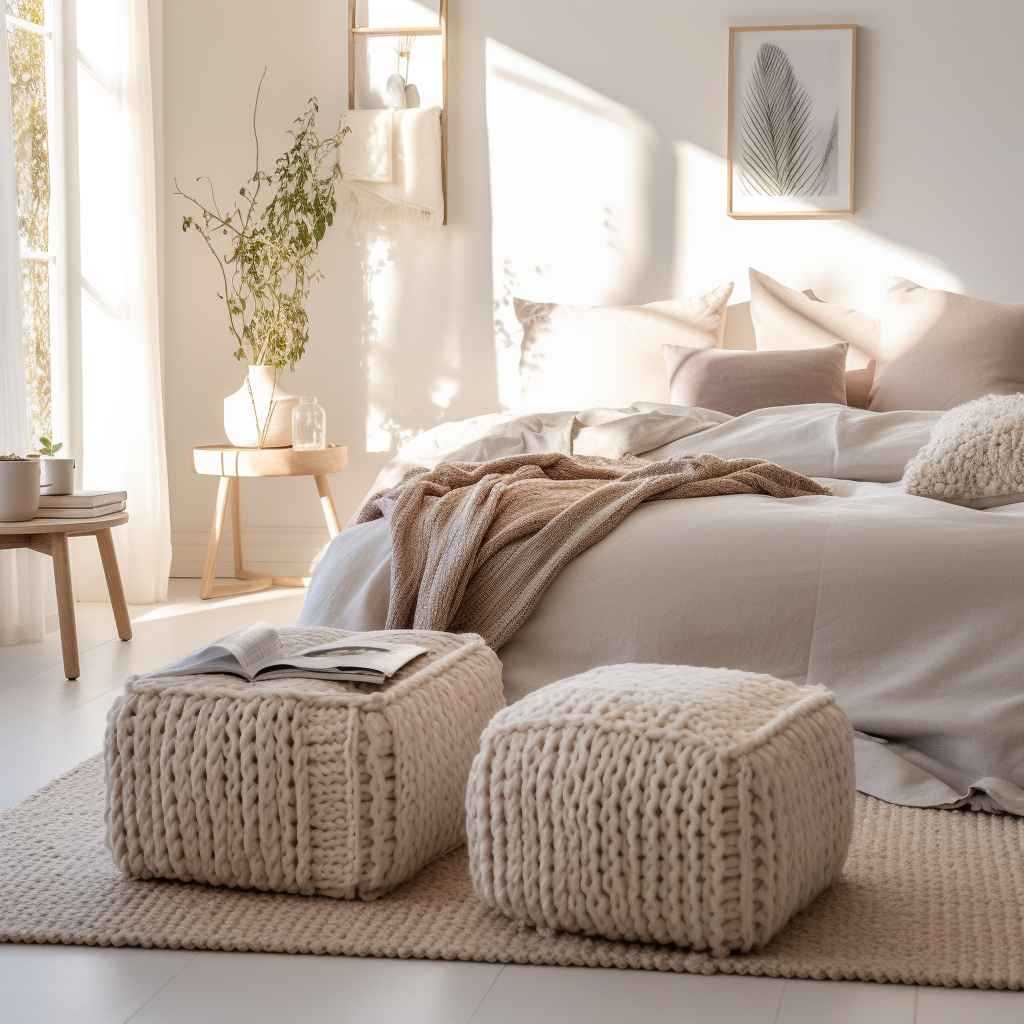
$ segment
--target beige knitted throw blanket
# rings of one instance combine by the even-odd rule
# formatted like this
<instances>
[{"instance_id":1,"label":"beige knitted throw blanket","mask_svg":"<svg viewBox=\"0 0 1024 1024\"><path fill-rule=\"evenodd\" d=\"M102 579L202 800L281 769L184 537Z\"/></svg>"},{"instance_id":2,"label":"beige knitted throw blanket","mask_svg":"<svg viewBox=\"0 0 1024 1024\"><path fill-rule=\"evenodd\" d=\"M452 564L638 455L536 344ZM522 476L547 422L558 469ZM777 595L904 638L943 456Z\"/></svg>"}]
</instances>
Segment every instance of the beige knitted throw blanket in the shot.
<instances>
[{"instance_id":1,"label":"beige knitted throw blanket","mask_svg":"<svg viewBox=\"0 0 1024 1024\"><path fill-rule=\"evenodd\" d=\"M659 499L754 493L781 498L830 494L830 490L799 474L758 459L725 460L706 454L687 455L653 463L628 455L620 459L535 452L481 463L443 463L431 470L411 473L397 486L370 499L359 512L358 524L382 517L389 521L392 543L391 589L387 628L479 633L495 651L511 638L528 617L559 571L574 557L604 537L642 502Z\"/></svg>"}]
</instances>

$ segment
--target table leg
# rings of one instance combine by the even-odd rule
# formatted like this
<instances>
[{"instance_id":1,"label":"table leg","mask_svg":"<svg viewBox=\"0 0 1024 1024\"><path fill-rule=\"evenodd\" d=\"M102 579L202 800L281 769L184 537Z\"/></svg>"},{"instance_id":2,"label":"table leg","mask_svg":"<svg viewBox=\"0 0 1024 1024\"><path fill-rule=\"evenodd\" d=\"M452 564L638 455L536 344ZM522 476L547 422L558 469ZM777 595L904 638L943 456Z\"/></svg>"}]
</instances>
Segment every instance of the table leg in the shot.
<instances>
[{"instance_id":1,"label":"table leg","mask_svg":"<svg viewBox=\"0 0 1024 1024\"><path fill-rule=\"evenodd\" d=\"M332 539L342 531L333 502L332 496L327 477L323 475L315 475L314 479L317 487L328 528Z\"/></svg>"},{"instance_id":2,"label":"table leg","mask_svg":"<svg viewBox=\"0 0 1024 1024\"><path fill-rule=\"evenodd\" d=\"M244 569L241 534L240 483L239 477L232 477L230 481L230 491L232 535L233 561L235 576L240 579Z\"/></svg>"},{"instance_id":3,"label":"table leg","mask_svg":"<svg viewBox=\"0 0 1024 1024\"><path fill-rule=\"evenodd\" d=\"M80 674L79 657L67 534L56 532L50 535L60 631L65 674L68 679L77 679Z\"/></svg>"},{"instance_id":4,"label":"table leg","mask_svg":"<svg viewBox=\"0 0 1024 1024\"><path fill-rule=\"evenodd\" d=\"M110 529L103 529L95 534L103 567L106 583L119 637L123 641L131 640L132 635L131 623L126 603L115 550Z\"/></svg>"},{"instance_id":5,"label":"table leg","mask_svg":"<svg viewBox=\"0 0 1024 1024\"><path fill-rule=\"evenodd\" d=\"M201 599L208 599L214 596L214 582L216 570L216 564L221 542L224 523L226 517L228 501L231 489L231 477L220 477L214 522L211 531L199 595Z\"/></svg>"}]
</instances>

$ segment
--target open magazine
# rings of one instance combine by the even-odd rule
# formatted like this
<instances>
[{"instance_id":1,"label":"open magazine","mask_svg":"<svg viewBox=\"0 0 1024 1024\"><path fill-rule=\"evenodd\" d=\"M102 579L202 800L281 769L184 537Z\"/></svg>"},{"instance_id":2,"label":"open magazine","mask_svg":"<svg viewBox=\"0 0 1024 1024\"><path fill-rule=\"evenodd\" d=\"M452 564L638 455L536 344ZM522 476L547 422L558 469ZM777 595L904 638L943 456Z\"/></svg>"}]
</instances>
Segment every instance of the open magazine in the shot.
<instances>
[{"instance_id":1,"label":"open magazine","mask_svg":"<svg viewBox=\"0 0 1024 1024\"><path fill-rule=\"evenodd\" d=\"M288 655L284 654L277 629L267 622L253 622L239 628L220 639L156 671L154 675L228 674L240 676L251 681L287 677L313 678L336 681L382 684L407 663L426 651L423 647L372 638L357 634Z\"/></svg>"}]
</instances>

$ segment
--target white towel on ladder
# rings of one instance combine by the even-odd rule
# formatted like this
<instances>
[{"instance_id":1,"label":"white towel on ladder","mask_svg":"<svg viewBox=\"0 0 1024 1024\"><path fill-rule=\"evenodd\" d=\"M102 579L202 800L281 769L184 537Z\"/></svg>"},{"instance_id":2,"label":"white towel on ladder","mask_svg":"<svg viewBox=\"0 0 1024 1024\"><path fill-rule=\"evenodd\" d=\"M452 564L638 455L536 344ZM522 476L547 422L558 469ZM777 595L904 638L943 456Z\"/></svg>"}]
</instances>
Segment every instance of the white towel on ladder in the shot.
<instances>
[{"instance_id":1,"label":"white towel on ladder","mask_svg":"<svg viewBox=\"0 0 1024 1024\"><path fill-rule=\"evenodd\" d=\"M378 183L392 183L392 156L394 107L379 110L352 110L345 114L346 125L350 130L338 150L338 163L345 178Z\"/></svg>"},{"instance_id":2,"label":"white towel on ladder","mask_svg":"<svg viewBox=\"0 0 1024 1024\"><path fill-rule=\"evenodd\" d=\"M338 159L343 175L339 190L339 206L342 219L355 233L437 237L444 214L441 180L441 158L440 107L347 112L347 124L352 130L340 146Z\"/></svg>"}]
</instances>

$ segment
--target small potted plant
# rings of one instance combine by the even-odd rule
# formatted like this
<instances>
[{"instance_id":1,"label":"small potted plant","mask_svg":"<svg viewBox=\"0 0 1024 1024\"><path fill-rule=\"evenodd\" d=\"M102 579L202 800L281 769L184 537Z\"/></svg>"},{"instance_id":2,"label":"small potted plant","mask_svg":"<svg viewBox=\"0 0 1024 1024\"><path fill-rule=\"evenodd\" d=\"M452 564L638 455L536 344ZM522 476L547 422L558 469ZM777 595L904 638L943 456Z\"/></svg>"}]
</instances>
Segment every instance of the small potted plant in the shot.
<instances>
[{"instance_id":1,"label":"small potted plant","mask_svg":"<svg viewBox=\"0 0 1024 1024\"><path fill-rule=\"evenodd\" d=\"M0 522L21 522L33 519L37 515L40 493L40 464L38 459L21 457L14 454L0 455Z\"/></svg>"},{"instance_id":2,"label":"small potted plant","mask_svg":"<svg viewBox=\"0 0 1024 1024\"><path fill-rule=\"evenodd\" d=\"M57 453L64 447L62 442L53 442L50 438L43 436L38 439L37 451L32 457L38 458L40 465L40 493L51 495L62 495L74 493L74 481L75 459L67 457L58 458Z\"/></svg>"},{"instance_id":3,"label":"small potted plant","mask_svg":"<svg viewBox=\"0 0 1024 1024\"><path fill-rule=\"evenodd\" d=\"M278 160L272 174L260 169L258 135L254 174L239 190L234 206L222 211L210 186L210 206L174 187L199 212L183 216L183 231L197 231L219 264L223 290L217 294L226 304L230 331L236 344L235 357L248 363L247 377L239 391L224 400L224 427L230 442L239 447L277 447L291 445L291 413L300 396L288 394L277 382L286 365L293 371L308 342L308 317L303 304L321 273L311 269L319 244L336 213L335 182L342 175L334 154L349 129L341 125L333 136L321 141L315 133L316 99L312 98L305 113L296 120L292 146Z\"/></svg>"}]
</instances>

